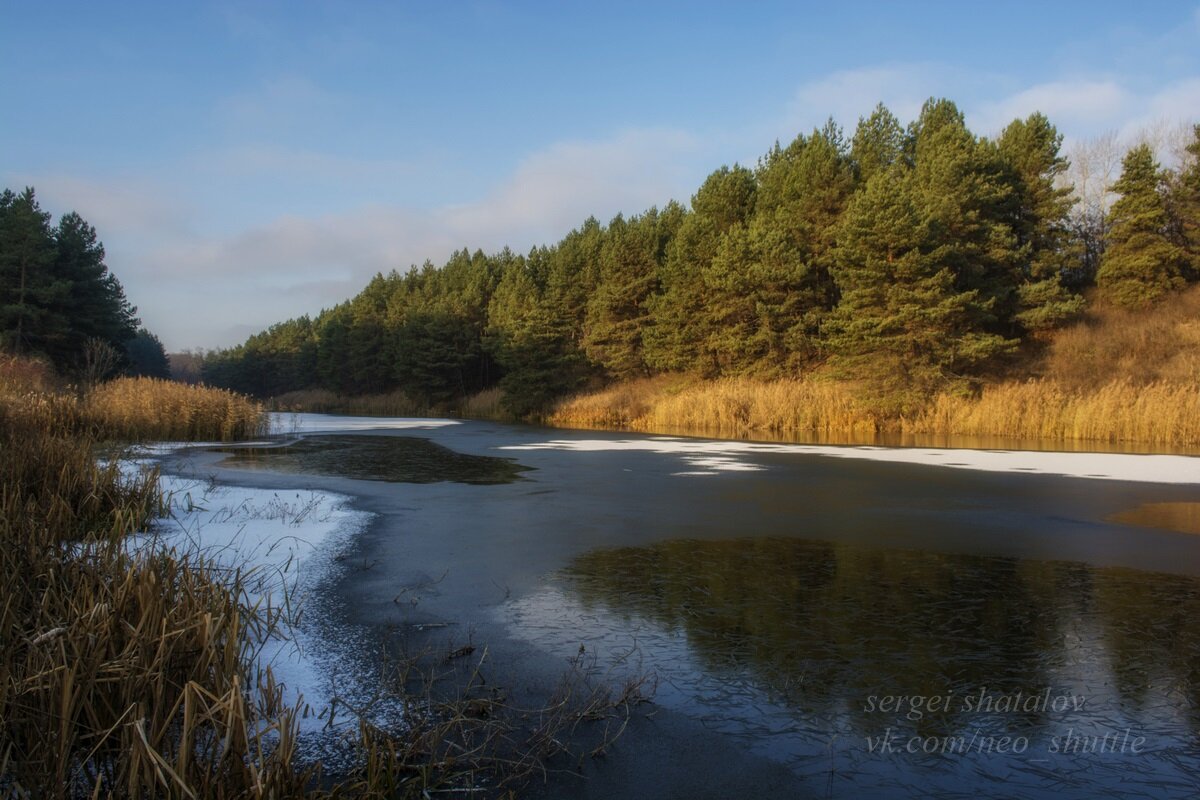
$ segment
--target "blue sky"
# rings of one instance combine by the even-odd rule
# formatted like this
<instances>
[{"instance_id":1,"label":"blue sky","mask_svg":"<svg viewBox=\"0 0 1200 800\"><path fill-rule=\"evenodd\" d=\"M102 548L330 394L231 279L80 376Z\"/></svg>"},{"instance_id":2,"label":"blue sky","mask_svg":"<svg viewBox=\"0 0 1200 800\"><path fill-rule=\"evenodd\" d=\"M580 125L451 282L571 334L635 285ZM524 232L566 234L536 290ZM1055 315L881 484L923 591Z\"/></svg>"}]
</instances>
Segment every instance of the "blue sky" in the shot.
<instances>
[{"instance_id":1,"label":"blue sky","mask_svg":"<svg viewBox=\"0 0 1200 800\"><path fill-rule=\"evenodd\" d=\"M602 219L689 197L707 173L723 163L751 163L777 139L785 141L833 116L848 129L880 99L907 120L925 97L941 94L957 101L978 133L995 132L1014 116L1044 110L1071 142L1113 131L1128 141L1146 127L1200 119L1200 4L1190 2L816 3L186 3L0 2L0 184L37 187L43 207L56 214L75 209L98 228L112 269L168 349L229 345L273 322L334 304L354 294L374 273L444 258L458 247L520 250L556 239L591 214Z\"/></svg>"}]
</instances>

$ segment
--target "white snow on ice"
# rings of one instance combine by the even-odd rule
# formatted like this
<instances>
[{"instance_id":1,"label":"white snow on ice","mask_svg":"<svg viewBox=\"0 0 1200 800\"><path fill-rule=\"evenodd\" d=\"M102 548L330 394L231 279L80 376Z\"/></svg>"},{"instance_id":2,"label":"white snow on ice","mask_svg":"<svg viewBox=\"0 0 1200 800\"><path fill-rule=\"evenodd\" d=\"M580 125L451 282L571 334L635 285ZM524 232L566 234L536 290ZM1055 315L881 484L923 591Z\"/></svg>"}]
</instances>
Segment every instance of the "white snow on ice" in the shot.
<instances>
[{"instance_id":1,"label":"white snow on ice","mask_svg":"<svg viewBox=\"0 0 1200 800\"><path fill-rule=\"evenodd\" d=\"M458 420L426 418L372 417L303 413L271 412L269 416L269 429L271 433L300 433L354 431L377 429L431 429L460 424Z\"/></svg>"},{"instance_id":2,"label":"white snow on ice","mask_svg":"<svg viewBox=\"0 0 1200 800\"><path fill-rule=\"evenodd\" d=\"M257 668L269 667L282 692L284 705L299 708L298 723L303 744L321 750L321 742L357 725L358 718L346 708L361 705L351 696L353 681L339 680L339 672L352 669L326 631L318 631L321 614L313 607L315 587L338 568L338 559L355 534L364 528L372 514L348 508L349 497L323 491L269 490L227 485L175 475L161 475L160 487L169 501L169 515L156 522L148 533L130 537L130 548L153 547L200 555L216 569L239 573L245 587L244 604L280 615L278 629L264 641L258 642ZM368 711L373 722L400 725L404 714L400 707L381 703ZM128 473L150 466L147 460L123 460L122 468ZM330 708L340 709L332 721Z\"/></svg>"},{"instance_id":3,"label":"white snow on ice","mask_svg":"<svg viewBox=\"0 0 1200 800\"><path fill-rule=\"evenodd\" d=\"M705 476L736 471L759 471L767 468L751 460L757 455L810 455L999 472L1016 472L1084 478L1179 484L1200 484L1200 457L1177 455L1152 455L1088 452L1061 452L811 445L698 440L673 437L647 437L630 439L566 439L499 447L503 450L556 450L576 452L641 451L679 456L686 468L672 474L678 476Z\"/></svg>"}]
</instances>

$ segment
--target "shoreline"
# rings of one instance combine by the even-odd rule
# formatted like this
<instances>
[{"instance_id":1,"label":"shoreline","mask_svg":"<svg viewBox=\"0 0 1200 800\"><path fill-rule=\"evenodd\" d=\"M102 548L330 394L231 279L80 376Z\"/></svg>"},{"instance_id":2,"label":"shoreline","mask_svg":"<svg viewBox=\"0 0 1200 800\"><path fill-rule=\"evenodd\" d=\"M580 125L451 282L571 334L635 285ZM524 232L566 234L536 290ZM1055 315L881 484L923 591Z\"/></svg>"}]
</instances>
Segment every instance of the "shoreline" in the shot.
<instances>
[{"instance_id":1,"label":"shoreline","mask_svg":"<svg viewBox=\"0 0 1200 800\"><path fill-rule=\"evenodd\" d=\"M970 503L927 518L919 500L887 529L887 547L1120 566L1141 570L1178 572L1195 548L1194 536L1105 524L1107 513L1134 503L1195 499L1195 485L1114 481L1108 489L1095 481L1044 474L1002 473L814 456L801 447L752 449L741 458L762 459L765 470L718 470L720 477L680 476L686 454L659 451L660 439L599 431L572 438L619 445L616 449L571 449L539 446L563 437L561 429L416 419L388 420L358 418L352 435L427 437L459 453L510 456L531 467L532 480L492 486L392 483L326 475L254 471L218 466L225 454L194 449L193 469L225 483L278 491L298 487L350 496L349 508L373 514L371 523L348 543L345 571L327 588L329 601L339 610L333 625L388 641L392 647L448 652L469 642L488 655L484 669L489 685L504 687L513 702L529 704L553 694L566 658L579 644L552 651L510 626L510 604L535 597L547 578L580 554L683 535L703 540L733 536L802 536L851 544L880 544L868 530L793 527L813 480L852 481L895 477L879 490L902 499L933 481ZM717 786L730 796L784 796L805 791L804 777L774 758L746 749L665 700L633 714L628 730L601 761L584 763L585 781L560 772L529 787L530 797L655 797L683 785L699 792ZM774 531L748 529L731 498L741 497L764 477L773 490L799 495L771 514L784 526ZM987 509L1022 486L1030 489L1004 519L981 524ZM334 417L299 419L304 434L336 433ZM651 443L650 450L619 447L634 437ZM587 640L588 653L606 657L613 653ZM633 528L622 519L644 520Z\"/></svg>"},{"instance_id":2,"label":"shoreline","mask_svg":"<svg viewBox=\"0 0 1200 800\"><path fill-rule=\"evenodd\" d=\"M854 384L815 378L764 380L745 378L697 379L668 375L622 382L562 399L544 418L546 424L557 427L621 429L653 434L696 435L839 444L883 444L911 442L916 446L957 439L989 442L994 448L1011 449L1006 443L1037 443L1039 449L1159 452L1200 451L1200 389L1191 384L1166 382L1136 384L1120 379L1087 390L1048 379L1011 380L984 386L976 395L939 394L931 397L918 409L905 414L881 413L862 403Z\"/></svg>"}]
</instances>

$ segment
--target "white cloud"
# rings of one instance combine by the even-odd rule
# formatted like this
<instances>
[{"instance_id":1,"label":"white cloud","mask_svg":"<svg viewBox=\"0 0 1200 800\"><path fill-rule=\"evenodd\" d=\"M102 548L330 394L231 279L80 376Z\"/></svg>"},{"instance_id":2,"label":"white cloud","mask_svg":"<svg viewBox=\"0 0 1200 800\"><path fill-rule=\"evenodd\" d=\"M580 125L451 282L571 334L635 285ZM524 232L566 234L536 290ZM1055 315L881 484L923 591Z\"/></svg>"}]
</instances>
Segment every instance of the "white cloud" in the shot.
<instances>
[{"instance_id":1,"label":"white cloud","mask_svg":"<svg viewBox=\"0 0 1200 800\"><path fill-rule=\"evenodd\" d=\"M996 101L984 103L970 114L969 122L981 133L996 134L1014 119L1026 117L1035 112L1042 112L1061 129L1073 130L1103 128L1126 117L1135 102L1134 94L1113 80L1080 79L1055 81L1034 85Z\"/></svg>"},{"instance_id":2,"label":"white cloud","mask_svg":"<svg viewBox=\"0 0 1200 800\"><path fill-rule=\"evenodd\" d=\"M489 239L512 236L531 245L541 237L558 236L590 215L606 221L619 212L637 213L652 205L661 206L671 199L685 201L695 188L695 174L690 163L699 146L696 138L679 130L629 130L607 140L558 143L525 159L505 183L479 203L445 209L439 215L450 229L462 235L481 235Z\"/></svg>"},{"instance_id":3,"label":"white cloud","mask_svg":"<svg viewBox=\"0 0 1200 800\"><path fill-rule=\"evenodd\" d=\"M945 94L947 90L946 71L934 64L903 63L874 66L836 72L806 83L799 88L793 101L789 120L799 131L819 125L831 116L851 131L859 118L869 115L876 105L882 101L900 120L913 119L919 112L922 104L929 96Z\"/></svg>"},{"instance_id":4,"label":"white cloud","mask_svg":"<svg viewBox=\"0 0 1200 800\"><path fill-rule=\"evenodd\" d=\"M184 208L163 185L125 180L83 181L52 176L31 176L27 179L49 200L42 203L56 212L70 205L96 226L108 249L108 262L140 309L144 322L171 348L230 345L275 322L335 304L351 297L377 272L444 260L461 246L493 251L507 245L518 251L556 240L591 214L605 222L618 212L635 213L673 199L686 200L707 168L706 157L697 158L696 138L677 130L626 130L607 139L561 142L525 157L508 177L477 202L427 209L380 204L322 213L285 215L225 232L200 232L207 222L197 209ZM196 160L199 166L221 171L226 178L254 182L291 170L312 171L314 181L344 180L355 186L381 173L400 174L409 167L401 161L373 162L285 148L240 148ZM197 216L190 227L184 224L190 213Z\"/></svg>"},{"instance_id":5,"label":"white cloud","mask_svg":"<svg viewBox=\"0 0 1200 800\"><path fill-rule=\"evenodd\" d=\"M102 240L107 238L179 232L195 209L187 202L157 182L122 176L110 179L103 179L53 173L37 175L17 175L10 181L13 186L33 185L41 207L57 216L74 210L96 228Z\"/></svg>"}]
</instances>

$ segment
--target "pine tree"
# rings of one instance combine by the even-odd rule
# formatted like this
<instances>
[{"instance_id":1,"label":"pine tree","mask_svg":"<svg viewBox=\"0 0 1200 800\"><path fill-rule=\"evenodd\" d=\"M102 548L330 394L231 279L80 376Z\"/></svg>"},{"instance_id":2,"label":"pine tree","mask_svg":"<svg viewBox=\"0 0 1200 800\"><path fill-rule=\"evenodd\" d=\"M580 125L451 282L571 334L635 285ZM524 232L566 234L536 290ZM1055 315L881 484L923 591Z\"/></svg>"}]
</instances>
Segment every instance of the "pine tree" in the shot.
<instances>
[{"instance_id":1,"label":"pine tree","mask_svg":"<svg viewBox=\"0 0 1200 800\"><path fill-rule=\"evenodd\" d=\"M105 252L94 228L73 212L63 215L54 231L56 245L55 274L68 288L54 308L54 313L67 320L66 333L48 344L47 351L58 364L68 363L77 358L86 340L95 337L122 351L126 342L137 334L136 309L127 301L123 288L104 262Z\"/></svg>"},{"instance_id":2,"label":"pine tree","mask_svg":"<svg viewBox=\"0 0 1200 800\"><path fill-rule=\"evenodd\" d=\"M871 178L864 190L852 198L843 220L834 270L842 299L825 326L829 346L843 375L864 380L871 399L886 411L904 411L918 406L930 392L961 384L964 376L1012 347L1012 342L986 330L987 305L978 289L962 289L944 240L945 221L932 214L918 171L896 164Z\"/></svg>"},{"instance_id":3,"label":"pine tree","mask_svg":"<svg viewBox=\"0 0 1200 800\"><path fill-rule=\"evenodd\" d=\"M771 377L797 373L816 356L820 321L834 303L835 287L829 273L835 225L853 186L853 173L838 129L831 122L825 129L797 137L787 148L774 147L758 165L755 209L749 221L733 225L722 238L713 259L701 272L706 301L696 320L708 332L701 349L720 374L752 374Z\"/></svg>"},{"instance_id":4,"label":"pine tree","mask_svg":"<svg viewBox=\"0 0 1200 800\"><path fill-rule=\"evenodd\" d=\"M1078 313L1082 307L1083 299L1063 286L1062 277L1082 260L1083 254L1070 229L1069 215L1073 204L1072 187L1059 185L1059 180L1069 165L1060 153L1062 137L1044 115L1036 113L1023 120L1016 120L1004 129L998 141L999 152L1009 170L1013 191L1011 199L1011 224L1015 233L1021 264L1014 319L1024 331L1036 332L1049 329Z\"/></svg>"},{"instance_id":5,"label":"pine tree","mask_svg":"<svg viewBox=\"0 0 1200 800\"><path fill-rule=\"evenodd\" d=\"M353 391L351 376L344 368L348 355L351 316L348 303L343 303L322 313L318 318L315 326L317 343L316 366L317 378L321 386L334 392L349 393Z\"/></svg>"},{"instance_id":6,"label":"pine tree","mask_svg":"<svg viewBox=\"0 0 1200 800\"><path fill-rule=\"evenodd\" d=\"M53 311L70 289L65 283L56 279L54 265L57 254L49 213L41 211L32 188L26 188L19 196L7 189L0 196L0 334L3 345L19 353L41 350L47 342L66 335L68 323L65 317Z\"/></svg>"},{"instance_id":7,"label":"pine tree","mask_svg":"<svg viewBox=\"0 0 1200 800\"><path fill-rule=\"evenodd\" d=\"M719 365L705 345L713 329L705 322L703 311L710 302L703 281L704 271L709 268L717 254L724 236L737 225L747 223L753 213L756 193L755 175L745 167L736 166L718 169L708 177L692 199L691 211L682 221L670 246L660 274L662 291L649 302L653 325L644 333L645 359L650 368L663 371L694 371L710 375L719 373Z\"/></svg>"},{"instance_id":8,"label":"pine tree","mask_svg":"<svg viewBox=\"0 0 1200 800\"><path fill-rule=\"evenodd\" d=\"M1128 308L1146 308L1183 284L1182 273L1186 265L1186 251L1171 240L1168 231L1170 219L1166 200L1162 191L1164 177L1150 147L1145 143L1130 149L1123 161L1122 174L1112 190L1121 196L1110 209L1108 241L1096 279L1102 296L1109 302Z\"/></svg>"},{"instance_id":9,"label":"pine tree","mask_svg":"<svg viewBox=\"0 0 1200 800\"><path fill-rule=\"evenodd\" d=\"M534 271L527 259L513 258L505 263L503 276L493 296L489 312L489 326L485 347L493 356L502 372L499 384L505 393L504 403L510 412L521 417L544 412L554 399L577 388L587 376L587 364L572 335L571 320L563 317L553 305L545 302L544 289L534 279Z\"/></svg>"},{"instance_id":10,"label":"pine tree","mask_svg":"<svg viewBox=\"0 0 1200 800\"><path fill-rule=\"evenodd\" d=\"M929 100L917 121L909 128L915 201L926 238L924 244L929 262L952 274L954 290L961 293L974 292L970 306L973 326L979 331L1006 337L1013 332L1012 319L1017 307L1017 287L1022 280L1020 250L1011 222L1012 188L998 151L992 143L977 139L968 129L954 104L945 100Z\"/></svg>"},{"instance_id":11,"label":"pine tree","mask_svg":"<svg viewBox=\"0 0 1200 800\"><path fill-rule=\"evenodd\" d=\"M1173 183L1171 195L1171 208L1177 234L1177 243L1184 249L1188 263L1187 278L1192 281L1200 277L1200 123L1193 128L1193 140L1187 147L1188 158Z\"/></svg>"},{"instance_id":12,"label":"pine tree","mask_svg":"<svg viewBox=\"0 0 1200 800\"><path fill-rule=\"evenodd\" d=\"M588 357L600 364L611 377L623 380L647 375L642 342L643 333L650 323L647 301L657 287L658 257L659 245L657 233L658 211L652 208L647 214L626 221L620 214L608 226L600 256L600 276L595 293L587 305L582 346Z\"/></svg>"},{"instance_id":13,"label":"pine tree","mask_svg":"<svg viewBox=\"0 0 1200 800\"><path fill-rule=\"evenodd\" d=\"M170 364L164 348L158 337L145 328L140 328L133 337L125 343L125 356L128 363L126 371L129 375L167 379L171 377Z\"/></svg>"},{"instance_id":14,"label":"pine tree","mask_svg":"<svg viewBox=\"0 0 1200 800\"><path fill-rule=\"evenodd\" d=\"M19 352L37 352L49 357L61 370L83 367L85 343L95 339L121 354L126 341L135 335L138 322L134 309L126 300L122 286L104 264L104 250L97 238L96 231L76 213L66 213L55 227L50 226L50 215L40 209L32 187L18 195L6 190L0 197L0 342Z\"/></svg>"},{"instance_id":15,"label":"pine tree","mask_svg":"<svg viewBox=\"0 0 1200 800\"><path fill-rule=\"evenodd\" d=\"M860 118L852 141L850 154L860 183L864 185L875 173L885 170L898 160L903 154L905 141L904 132L898 120L881 102L868 118Z\"/></svg>"}]
</instances>

